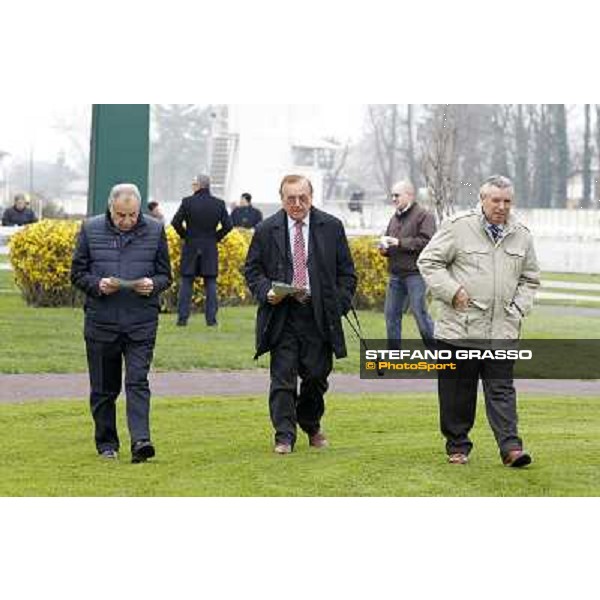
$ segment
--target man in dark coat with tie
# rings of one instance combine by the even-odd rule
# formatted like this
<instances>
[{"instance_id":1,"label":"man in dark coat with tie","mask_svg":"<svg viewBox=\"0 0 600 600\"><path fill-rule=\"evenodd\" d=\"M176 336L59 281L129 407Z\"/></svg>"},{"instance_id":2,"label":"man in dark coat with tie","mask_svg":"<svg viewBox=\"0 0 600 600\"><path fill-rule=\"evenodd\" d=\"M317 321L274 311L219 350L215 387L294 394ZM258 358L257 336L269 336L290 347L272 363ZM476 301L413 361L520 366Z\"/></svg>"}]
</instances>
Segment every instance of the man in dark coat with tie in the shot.
<instances>
[{"instance_id":1,"label":"man in dark coat with tie","mask_svg":"<svg viewBox=\"0 0 600 600\"><path fill-rule=\"evenodd\" d=\"M354 266L343 226L338 219L312 206L313 190L311 182L304 176L290 175L283 179L280 189L282 209L257 227L246 259L245 272L247 284L259 304L256 327L256 357L271 352L270 414L275 432L275 453L282 455L290 454L296 445L297 425L308 435L309 446L323 448L329 444L320 426L325 409L324 396L328 388L327 380L332 368L332 355L339 359L347 355L341 318L350 310L357 283ZM301 291L291 295L277 295L274 283L286 283ZM298 375L302 381L298 391Z\"/></svg>"},{"instance_id":2,"label":"man in dark coat with tie","mask_svg":"<svg viewBox=\"0 0 600 600\"><path fill-rule=\"evenodd\" d=\"M233 228L224 201L212 196L210 192L210 180L208 176L200 175L194 179L192 186L194 193L191 197L184 198L172 221L172 225L184 242L181 259L181 282L178 306L178 326L186 326L189 318L193 292L193 285L195 277L203 277L205 292L205 318L208 326L216 326L218 306L217 287L218 265L218 250L217 245Z\"/></svg>"}]
</instances>

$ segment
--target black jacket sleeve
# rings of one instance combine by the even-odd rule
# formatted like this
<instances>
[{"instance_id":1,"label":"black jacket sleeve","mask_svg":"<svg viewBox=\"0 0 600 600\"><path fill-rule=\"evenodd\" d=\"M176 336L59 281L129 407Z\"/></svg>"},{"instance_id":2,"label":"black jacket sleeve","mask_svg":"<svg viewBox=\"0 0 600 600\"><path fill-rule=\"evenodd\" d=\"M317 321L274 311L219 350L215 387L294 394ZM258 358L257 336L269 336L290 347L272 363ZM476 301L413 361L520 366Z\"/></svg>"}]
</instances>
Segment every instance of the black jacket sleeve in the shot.
<instances>
[{"instance_id":1,"label":"black jacket sleeve","mask_svg":"<svg viewBox=\"0 0 600 600\"><path fill-rule=\"evenodd\" d=\"M152 278L154 285L153 294L158 295L170 287L172 283L172 273L168 245L165 230L163 228L155 260L155 274Z\"/></svg>"},{"instance_id":2,"label":"black jacket sleeve","mask_svg":"<svg viewBox=\"0 0 600 600\"><path fill-rule=\"evenodd\" d=\"M102 295L99 287L100 277L91 274L90 269L90 256L88 240L85 230L85 224L82 224L72 261L71 270L71 281L73 285L87 294L93 296L99 297Z\"/></svg>"},{"instance_id":3,"label":"black jacket sleeve","mask_svg":"<svg viewBox=\"0 0 600 600\"><path fill-rule=\"evenodd\" d=\"M186 216L187 212L183 202L182 202L175 215L173 218L171 223L180 238L184 239L186 235L186 229L183 224L186 220Z\"/></svg>"},{"instance_id":4,"label":"black jacket sleeve","mask_svg":"<svg viewBox=\"0 0 600 600\"><path fill-rule=\"evenodd\" d=\"M223 239L230 233L233 228L233 225L230 217L227 211L225 203L223 201L220 220L221 228L217 231L216 236L217 242L219 242Z\"/></svg>"},{"instance_id":5,"label":"black jacket sleeve","mask_svg":"<svg viewBox=\"0 0 600 600\"><path fill-rule=\"evenodd\" d=\"M337 293L339 300L341 314L346 315L351 307L352 300L356 291L357 283L357 278L354 264L345 232L341 223L338 227L336 249L336 281Z\"/></svg>"},{"instance_id":6,"label":"black jacket sleeve","mask_svg":"<svg viewBox=\"0 0 600 600\"><path fill-rule=\"evenodd\" d=\"M267 304L267 296L272 286L272 282L266 275L263 261L265 260L263 244L264 234L259 228L253 236L247 256L244 270L246 282L254 298L261 304Z\"/></svg>"}]
</instances>

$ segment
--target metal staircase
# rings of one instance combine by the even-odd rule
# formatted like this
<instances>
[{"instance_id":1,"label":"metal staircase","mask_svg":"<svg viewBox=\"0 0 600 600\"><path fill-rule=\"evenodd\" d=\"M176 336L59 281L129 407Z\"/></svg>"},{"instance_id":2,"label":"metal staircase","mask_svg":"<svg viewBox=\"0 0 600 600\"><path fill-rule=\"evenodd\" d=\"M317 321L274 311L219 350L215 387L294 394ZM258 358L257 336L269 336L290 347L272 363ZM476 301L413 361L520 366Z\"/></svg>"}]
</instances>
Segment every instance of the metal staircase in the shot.
<instances>
[{"instance_id":1,"label":"metal staircase","mask_svg":"<svg viewBox=\"0 0 600 600\"><path fill-rule=\"evenodd\" d=\"M212 137L211 160L210 173L212 194L227 201L229 200L229 187L231 180L231 172L238 141L238 135L229 133L228 110L227 105L220 105L215 108Z\"/></svg>"}]
</instances>

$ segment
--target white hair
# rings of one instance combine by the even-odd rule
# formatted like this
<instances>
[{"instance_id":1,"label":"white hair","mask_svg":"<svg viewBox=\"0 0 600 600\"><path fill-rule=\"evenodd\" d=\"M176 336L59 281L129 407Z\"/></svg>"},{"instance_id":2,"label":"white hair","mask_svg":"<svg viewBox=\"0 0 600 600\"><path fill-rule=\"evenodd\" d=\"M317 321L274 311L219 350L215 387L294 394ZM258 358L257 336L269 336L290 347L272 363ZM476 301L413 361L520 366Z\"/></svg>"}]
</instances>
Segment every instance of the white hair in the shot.
<instances>
[{"instance_id":1,"label":"white hair","mask_svg":"<svg viewBox=\"0 0 600 600\"><path fill-rule=\"evenodd\" d=\"M111 190L109 196L108 203L111 207L116 199L117 200L121 195L127 195L134 196L137 200L140 205L142 201L141 194L137 185L130 183L122 183L114 186Z\"/></svg>"},{"instance_id":2,"label":"white hair","mask_svg":"<svg viewBox=\"0 0 600 600\"><path fill-rule=\"evenodd\" d=\"M512 181L508 177L500 175L493 175L484 181L480 189L480 199L483 199L487 195L489 188L494 187L498 189L509 189L512 196L514 196L514 187Z\"/></svg>"}]
</instances>

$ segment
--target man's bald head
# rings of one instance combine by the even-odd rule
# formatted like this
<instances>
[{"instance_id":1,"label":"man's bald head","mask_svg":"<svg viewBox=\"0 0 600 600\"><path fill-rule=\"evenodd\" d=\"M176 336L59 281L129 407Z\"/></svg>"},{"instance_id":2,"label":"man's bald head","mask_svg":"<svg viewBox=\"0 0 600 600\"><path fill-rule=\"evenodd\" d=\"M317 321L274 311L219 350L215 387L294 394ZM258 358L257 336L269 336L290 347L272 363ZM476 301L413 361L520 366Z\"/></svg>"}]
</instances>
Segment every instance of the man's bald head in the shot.
<instances>
[{"instance_id":1,"label":"man's bald head","mask_svg":"<svg viewBox=\"0 0 600 600\"><path fill-rule=\"evenodd\" d=\"M416 193L414 185L409 180L403 180L398 182L393 186L391 195L394 203L399 210L404 210L410 206L415 200Z\"/></svg>"}]
</instances>

